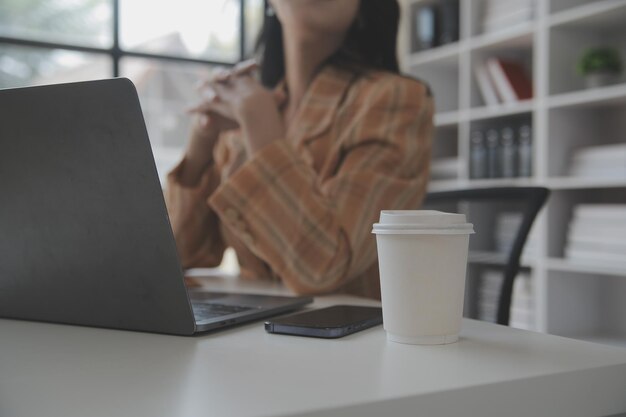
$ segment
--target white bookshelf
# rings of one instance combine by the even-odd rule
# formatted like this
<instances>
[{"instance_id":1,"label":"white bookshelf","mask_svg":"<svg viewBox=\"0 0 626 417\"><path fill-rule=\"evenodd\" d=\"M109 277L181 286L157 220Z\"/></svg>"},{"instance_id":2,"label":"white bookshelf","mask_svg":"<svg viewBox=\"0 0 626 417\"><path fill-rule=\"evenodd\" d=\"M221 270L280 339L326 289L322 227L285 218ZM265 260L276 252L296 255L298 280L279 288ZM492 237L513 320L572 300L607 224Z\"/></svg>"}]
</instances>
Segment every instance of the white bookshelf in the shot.
<instances>
[{"instance_id":1,"label":"white bookshelf","mask_svg":"<svg viewBox=\"0 0 626 417\"><path fill-rule=\"evenodd\" d=\"M589 89L575 71L576 62L588 46L609 45L617 48L626 62L626 0L536 0L535 16L533 20L495 32L482 33L483 0L460 0L460 41L417 53L410 52L410 4L433 0L400 0L404 9L401 27L400 58L404 71L428 82L434 91L436 102L436 135L432 158L459 158L457 178L435 179L430 184L430 191L499 186L545 186L553 192L535 224L538 241L536 254L523 264L531 271L535 300L535 330L597 342L626 346L626 266L579 262L563 257L573 207L580 203L626 203L626 178L583 178L567 176L572 151L579 147L626 142L626 75L613 86ZM475 127L506 118L525 116L532 120L533 142L533 172L530 178L469 179L470 133ZM533 79L533 99L507 105L485 106L475 81L474 70L476 63L490 56L513 57L525 65ZM474 253L471 262L499 263L498 254Z\"/></svg>"},{"instance_id":2,"label":"white bookshelf","mask_svg":"<svg viewBox=\"0 0 626 417\"><path fill-rule=\"evenodd\" d=\"M508 103L495 106L479 106L469 109L469 121L475 121L489 119L499 118L516 115L529 114L533 112L537 106L535 100L526 100L513 103Z\"/></svg>"}]
</instances>

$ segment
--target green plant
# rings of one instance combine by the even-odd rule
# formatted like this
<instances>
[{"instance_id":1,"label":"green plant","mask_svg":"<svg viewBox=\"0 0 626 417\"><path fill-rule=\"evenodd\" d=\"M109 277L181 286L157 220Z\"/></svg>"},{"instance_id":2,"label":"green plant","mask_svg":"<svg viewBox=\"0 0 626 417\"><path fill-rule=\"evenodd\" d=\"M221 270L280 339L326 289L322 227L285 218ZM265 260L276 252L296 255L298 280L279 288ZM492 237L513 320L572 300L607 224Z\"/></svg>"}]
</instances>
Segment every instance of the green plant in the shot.
<instances>
[{"instance_id":1,"label":"green plant","mask_svg":"<svg viewBox=\"0 0 626 417\"><path fill-rule=\"evenodd\" d=\"M617 74L621 73L622 69L622 62L618 50L608 47L597 47L588 49L585 51L579 61L577 68L579 74L585 76L594 73L601 72L605 72Z\"/></svg>"}]
</instances>

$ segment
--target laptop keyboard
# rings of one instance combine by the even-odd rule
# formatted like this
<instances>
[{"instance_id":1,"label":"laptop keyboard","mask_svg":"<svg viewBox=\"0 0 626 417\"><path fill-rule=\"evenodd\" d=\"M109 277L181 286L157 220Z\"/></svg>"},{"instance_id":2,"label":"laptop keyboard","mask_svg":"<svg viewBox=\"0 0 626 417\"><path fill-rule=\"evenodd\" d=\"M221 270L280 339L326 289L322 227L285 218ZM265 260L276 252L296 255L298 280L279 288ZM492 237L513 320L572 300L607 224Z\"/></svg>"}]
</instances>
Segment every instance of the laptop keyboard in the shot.
<instances>
[{"instance_id":1,"label":"laptop keyboard","mask_svg":"<svg viewBox=\"0 0 626 417\"><path fill-rule=\"evenodd\" d=\"M232 305L228 305L215 303L203 303L193 302L192 305L193 310L196 321L201 321L217 317L238 313L252 309L252 307L248 307Z\"/></svg>"}]
</instances>

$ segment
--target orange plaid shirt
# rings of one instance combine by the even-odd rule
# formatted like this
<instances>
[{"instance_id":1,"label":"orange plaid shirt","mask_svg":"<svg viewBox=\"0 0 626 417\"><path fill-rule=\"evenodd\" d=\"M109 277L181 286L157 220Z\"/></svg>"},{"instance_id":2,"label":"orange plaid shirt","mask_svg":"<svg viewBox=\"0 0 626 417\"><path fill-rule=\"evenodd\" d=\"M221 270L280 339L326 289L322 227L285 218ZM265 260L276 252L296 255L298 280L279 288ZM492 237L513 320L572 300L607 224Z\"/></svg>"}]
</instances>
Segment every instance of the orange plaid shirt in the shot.
<instances>
[{"instance_id":1,"label":"orange plaid shirt","mask_svg":"<svg viewBox=\"0 0 626 417\"><path fill-rule=\"evenodd\" d=\"M224 134L214 152L214 162L196 187L183 187L178 180L178 174L184 161L169 174L166 200L183 267L213 267L219 265L226 247L231 246L237 253L243 278L280 280L297 293L310 294L342 292L380 299L380 290L375 240L370 230L383 209L417 209L427 187L433 125L433 101L427 86L415 80L384 72L371 72L358 77L327 66L315 78L305 94L299 111L288 125L286 135L267 146L246 161L240 132Z\"/></svg>"}]
</instances>

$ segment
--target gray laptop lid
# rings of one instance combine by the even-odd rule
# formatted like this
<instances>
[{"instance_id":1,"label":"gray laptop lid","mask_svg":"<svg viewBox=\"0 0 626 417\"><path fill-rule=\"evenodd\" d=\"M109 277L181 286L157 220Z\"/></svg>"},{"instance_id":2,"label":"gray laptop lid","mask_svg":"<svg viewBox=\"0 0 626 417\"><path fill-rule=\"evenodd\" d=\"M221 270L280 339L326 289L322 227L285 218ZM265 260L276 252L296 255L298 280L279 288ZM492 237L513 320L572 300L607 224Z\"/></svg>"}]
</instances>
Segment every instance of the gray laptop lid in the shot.
<instances>
[{"instance_id":1,"label":"gray laptop lid","mask_svg":"<svg viewBox=\"0 0 626 417\"><path fill-rule=\"evenodd\" d=\"M0 317L5 317L178 334L193 334L194 323L154 162L136 91L127 78L17 89L0 90Z\"/></svg>"}]
</instances>

